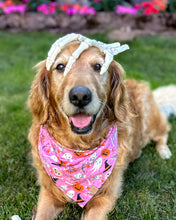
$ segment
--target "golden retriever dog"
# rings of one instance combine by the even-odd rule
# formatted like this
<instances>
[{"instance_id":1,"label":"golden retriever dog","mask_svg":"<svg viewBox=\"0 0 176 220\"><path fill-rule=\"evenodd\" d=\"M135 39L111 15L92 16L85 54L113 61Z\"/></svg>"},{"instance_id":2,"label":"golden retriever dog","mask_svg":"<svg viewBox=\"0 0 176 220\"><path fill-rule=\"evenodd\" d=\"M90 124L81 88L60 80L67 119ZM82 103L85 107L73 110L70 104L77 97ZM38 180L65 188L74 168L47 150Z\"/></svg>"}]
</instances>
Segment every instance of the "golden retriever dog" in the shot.
<instances>
[{"instance_id":1,"label":"golden retriever dog","mask_svg":"<svg viewBox=\"0 0 176 220\"><path fill-rule=\"evenodd\" d=\"M109 66L107 73L102 75L100 73L101 68L105 61L105 54L99 48L92 46L83 51L72 66L67 75L63 74L69 59L80 44L77 40L64 46L60 53L58 53L50 71L46 67L46 59L37 65L38 72L32 85L29 100L29 106L33 116L33 120L29 135L29 140L32 146L32 154L35 167L38 173L38 178L40 186L40 193L37 208L33 217L36 220L51 220L60 214L68 202L76 202L55 184L60 177L59 170L64 161L59 160L59 156L53 156L53 164L57 165L54 171L58 178L54 180L47 172L40 158L38 144L40 139L44 138L43 136L39 138L42 125L46 129L52 140L60 144L58 149L69 149L73 152L77 152L77 156L90 151L97 150L103 141L105 140L110 129L115 126L117 126L118 150L112 171L100 188L95 188L92 190L93 196L84 207L84 209L81 219L88 220L104 220L108 218L107 214L114 208L116 200L121 196L124 173L129 163L140 157L143 148L152 140L156 142L156 150L163 159L167 159L172 155L167 145L168 133L170 129L167 118L159 109L152 92L146 84L138 82L134 80L123 80L124 75L124 71L120 64L113 60ZM78 188L79 181L74 181L77 186L76 190L82 190L82 187ZM55 149L51 148L51 151L55 152L57 147ZM51 165L45 164L49 169ZM70 172L74 172L74 166ZM69 182L69 177L65 182Z\"/></svg>"}]
</instances>

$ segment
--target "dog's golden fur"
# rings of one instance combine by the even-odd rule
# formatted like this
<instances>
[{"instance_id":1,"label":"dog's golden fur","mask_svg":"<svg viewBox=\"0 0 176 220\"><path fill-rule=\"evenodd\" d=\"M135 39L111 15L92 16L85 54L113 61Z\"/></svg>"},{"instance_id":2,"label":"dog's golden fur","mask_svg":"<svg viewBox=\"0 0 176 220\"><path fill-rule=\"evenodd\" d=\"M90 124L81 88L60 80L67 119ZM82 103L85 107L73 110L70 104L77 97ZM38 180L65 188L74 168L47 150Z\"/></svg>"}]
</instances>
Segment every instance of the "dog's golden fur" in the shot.
<instances>
[{"instance_id":1,"label":"dog's golden fur","mask_svg":"<svg viewBox=\"0 0 176 220\"><path fill-rule=\"evenodd\" d=\"M124 172L130 162L134 160L140 156L142 148L153 139L156 143L156 149L161 155L164 150L166 154L169 150L166 143L169 130L169 126L166 117L161 114L155 102L151 91L145 84L139 83L134 80L123 81L123 69L117 62L113 61L110 66L107 74L101 75L93 70L92 65L98 63L103 64L104 60L104 55L96 48L92 47L82 53L79 59L75 62L70 71L65 77L54 68L60 63L67 63L69 58L78 46L78 42L68 46L58 55L51 71L46 71L46 61L41 62L38 66L39 70L32 85L29 103L33 116L33 122L30 130L29 137L32 147L32 154L35 168L37 169L39 181L41 187L37 209L34 220L51 220L62 211L64 206L72 200L59 190L50 178L43 167L38 154L38 141L40 125L44 124L47 128L49 132L61 145L75 149L87 150L97 147L101 142L111 126L116 122L118 130L118 157L112 173L108 179L94 197L88 203L85 207L85 211L81 218L85 220L100 219L102 220L107 219L107 213L113 209L116 199L121 195ZM71 88L77 85L87 86L91 91L93 95L92 101L86 110L88 114L93 114L97 113L97 118L95 122L91 133L84 135L79 135L72 132L69 123L67 116L73 114L75 110L69 101L68 94Z\"/></svg>"}]
</instances>

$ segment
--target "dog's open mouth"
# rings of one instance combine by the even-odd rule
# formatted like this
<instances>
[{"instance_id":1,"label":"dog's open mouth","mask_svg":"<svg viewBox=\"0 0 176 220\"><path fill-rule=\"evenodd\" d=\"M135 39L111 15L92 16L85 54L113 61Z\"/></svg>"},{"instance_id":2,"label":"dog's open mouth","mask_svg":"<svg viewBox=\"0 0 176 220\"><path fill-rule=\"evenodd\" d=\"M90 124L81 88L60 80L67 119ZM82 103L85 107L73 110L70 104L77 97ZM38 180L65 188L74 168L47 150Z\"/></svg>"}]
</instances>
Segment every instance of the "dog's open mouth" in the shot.
<instances>
[{"instance_id":1,"label":"dog's open mouth","mask_svg":"<svg viewBox=\"0 0 176 220\"><path fill-rule=\"evenodd\" d=\"M79 113L69 117L69 121L71 125L71 129L74 133L79 134L86 134L91 133L89 132L93 129L92 128L94 121L95 123L96 115L91 116L85 113Z\"/></svg>"}]
</instances>

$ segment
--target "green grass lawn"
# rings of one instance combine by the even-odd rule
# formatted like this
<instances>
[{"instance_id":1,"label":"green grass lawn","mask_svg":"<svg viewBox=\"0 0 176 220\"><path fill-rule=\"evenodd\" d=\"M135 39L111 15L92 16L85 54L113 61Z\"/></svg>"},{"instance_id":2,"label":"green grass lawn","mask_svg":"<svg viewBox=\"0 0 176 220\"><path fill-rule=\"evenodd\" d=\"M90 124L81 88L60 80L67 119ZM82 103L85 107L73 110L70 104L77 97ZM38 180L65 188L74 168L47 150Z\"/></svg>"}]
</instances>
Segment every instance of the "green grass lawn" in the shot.
<instances>
[{"instance_id":1,"label":"green grass lawn","mask_svg":"<svg viewBox=\"0 0 176 220\"><path fill-rule=\"evenodd\" d=\"M30 148L27 138L28 133L31 122L30 114L26 108L26 101L28 96L31 83L35 74L32 68L36 63L46 58L47 52L52 44L59 36L54 34L40 33L31 33L11 34L0 31L0 220L5 220L10 219L12 215L17 214L24 220L30 220L32 215L32 210L35 205L36 207L39 188L36 183L35 171L31 165ZM155 153L154 144L150 144L148 148L145 148L141 157L128 167L125 177L125 181L123 194L117 202L116 207L109 216L109 219L126 220L172 220L176 219L176 119L172 118L169 120L173 127L169 137L169 145L173 154L172 158L165 162ZM137 39L129 43L131 49L115 57L122 65L127 73L127 77L150 82L152 88L169 84L176 84L176 38L166 37L145 37ZM80 219L82 209L75 205L70 204L65 209L60 219L64 220L69 220ZM105 35L93 35L96 39L109 42Z\"/></svg>"}]
</instances>

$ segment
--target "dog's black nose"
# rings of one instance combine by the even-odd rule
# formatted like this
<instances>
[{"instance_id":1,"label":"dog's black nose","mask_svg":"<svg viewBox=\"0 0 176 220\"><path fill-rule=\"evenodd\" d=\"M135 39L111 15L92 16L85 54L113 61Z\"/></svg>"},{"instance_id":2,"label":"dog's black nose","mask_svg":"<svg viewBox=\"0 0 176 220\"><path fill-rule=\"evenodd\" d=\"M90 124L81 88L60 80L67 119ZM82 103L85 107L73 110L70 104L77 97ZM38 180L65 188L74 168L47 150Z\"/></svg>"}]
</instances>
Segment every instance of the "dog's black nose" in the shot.
<instances>
[{"instance_id":1,"label":"dog's black nose","mask_svg":"<svg viewBox=\"0 0 176 220\"><path fill-rule=\"evenodd\" d=\"M92 98L92 94L90 90L89 89L89 88L82 86L76 86L74 87L70 90L69 95L70 102L74 105L79 107L83 107L90 103Z\"/></svg>"}]
</instances>

